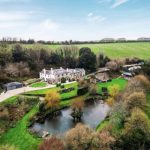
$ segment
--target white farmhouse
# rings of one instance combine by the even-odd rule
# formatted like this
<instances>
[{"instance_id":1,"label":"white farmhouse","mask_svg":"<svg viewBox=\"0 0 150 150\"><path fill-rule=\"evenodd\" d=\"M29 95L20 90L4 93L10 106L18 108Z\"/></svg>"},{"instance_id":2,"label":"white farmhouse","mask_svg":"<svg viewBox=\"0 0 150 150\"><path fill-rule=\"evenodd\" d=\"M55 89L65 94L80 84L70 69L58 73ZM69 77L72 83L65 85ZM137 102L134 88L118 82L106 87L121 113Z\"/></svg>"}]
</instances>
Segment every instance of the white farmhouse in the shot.
<instances>
[{"instance_id":1,"label":"white farmhouse","mask_svg":"<svg viewBox=\"0 0 150 150\"><path fill-rule=\"evenodd\" d=\"M59 69L55 69L51 68L50 70L43 69L40 73L40 79L44 79L43 80L48 82L52 84L54 83L61 82L61 79L64 78L68 81L77 80L78 80L82 79L85 75L85 70L83 69L78 68L74 69L63 69L62 67Z\"/></svg>"}]
</instances>

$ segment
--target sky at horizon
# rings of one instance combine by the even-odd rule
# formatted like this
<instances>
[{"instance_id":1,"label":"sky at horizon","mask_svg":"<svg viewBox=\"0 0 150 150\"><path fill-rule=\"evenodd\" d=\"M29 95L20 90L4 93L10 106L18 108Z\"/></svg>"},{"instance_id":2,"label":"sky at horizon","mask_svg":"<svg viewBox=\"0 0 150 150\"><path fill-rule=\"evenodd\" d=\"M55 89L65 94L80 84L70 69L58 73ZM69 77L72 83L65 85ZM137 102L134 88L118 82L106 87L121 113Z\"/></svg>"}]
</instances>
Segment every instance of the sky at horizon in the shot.
<instances>
[{"instance_id":1,"label":"sky at horizon","mask_svg":"<svg viewBox=\"0 0 150 150\"><path fill-rule=\"evenodd\" d=\"M150 37L150 0L0 0L0 38L5 37L15 37L25 39L33 38L36 40L54 40L58 41L65 40L99 40L103 38L120 38L124 37L128 39L135 39L139 37Z\"/></svg>"}]
</instances>

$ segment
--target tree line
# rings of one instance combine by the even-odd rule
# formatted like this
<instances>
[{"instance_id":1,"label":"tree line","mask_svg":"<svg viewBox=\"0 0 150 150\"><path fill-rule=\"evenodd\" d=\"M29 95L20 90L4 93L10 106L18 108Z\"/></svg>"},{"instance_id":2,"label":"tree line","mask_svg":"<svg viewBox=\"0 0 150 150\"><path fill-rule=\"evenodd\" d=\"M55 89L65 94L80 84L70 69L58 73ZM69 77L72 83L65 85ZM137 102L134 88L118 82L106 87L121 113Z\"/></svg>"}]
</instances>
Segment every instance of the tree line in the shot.
<instances>
[{"instance_id":1,"label":"tree line","mask_svg":"<svg viewBox=\"0 0 150 150\"><path fill-rule=\"evenodd\" d=\"M1 43L0 46L0 82L1 86L4 83L17 80L19 81L27 78L38 77L40 71L44 68L48 69L53 68L57 68L61 67L66 68L83 68L85 69L87 73L94 72L97 68L106 66L112 70L117 71L119 71L121 66L125 65L123 64L128 64L140 62L141 60L137 58L131 58L112 60L108 57L101 53L100 52L97 56L89 47L84 47L79 49L78 47L73 45L63 46L55 50L49 49L44 48L41 44L36 44L30 47L24 47L24 46L20 44L16 44L12 45L4 43ZM144 72L149 75L150 69L150 62L147 61L143 68Z\"/></svg>"},{"instance_id":2,"label":"tree line","mask_svg":"<svg viewBox=\"0 0 150 150\"><path fill-rule=\"evenodd\" d=\"M22 44L35 44L35 43L51 45L66 45L81 44L93 44L108 43L124 43L128 42L126 43L133 42L150 42L150 38L144 38L146 37L136 39L134 40L129 40L125 38L120 38L116 39L112 38L104 38L100 40L94 41L90 40L92 41L81 41L73 40L57 41L49 41L41 40L35 41L34 39L30 39L26 40L20 38L20 39L8 37L3 37L0 41L0 43L15 44L19 43Z\"/></svg>"},{"instance_id":3,"label":"tree line","mask_svg":"<svg viewBox=\"0 0 150 150\"><path fill-rule=\"evenodd\" d=\"M59 48L56 50L46 49L40 45L35 45L31 47L24 47L20 44L10 45L5 43L1 43L3 44L0 44L0 71L4 73L2 74L1 72L0 77L0 83L3 84L1 83L12 81L18 79L20 80L25 78L32 77L38 77L40 71L44 68L48 69L53 68L57 68L61 67L66 68L84 68L87 72L91 72L95 71L97 67L102 66L100 67L104 67L106 63L111 60L107 57L102 54L100 54L98 58L91 50L90 48L86 47L79 49L78 47L74 46L63 46Z\"/></svg>"}]
</instances>

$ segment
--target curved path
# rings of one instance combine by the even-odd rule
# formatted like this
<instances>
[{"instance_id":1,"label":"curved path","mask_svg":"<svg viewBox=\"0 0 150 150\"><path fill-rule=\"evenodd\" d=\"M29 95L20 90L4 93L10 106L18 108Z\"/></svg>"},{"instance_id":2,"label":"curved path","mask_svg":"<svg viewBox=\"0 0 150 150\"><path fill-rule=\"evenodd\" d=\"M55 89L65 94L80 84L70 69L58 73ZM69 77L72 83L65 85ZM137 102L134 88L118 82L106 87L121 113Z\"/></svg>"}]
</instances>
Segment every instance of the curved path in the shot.
<instances>
[{"instance_id":1,"label":"curved path","mask_svg":"<svg viewBox=\"0 0 150 150\"><path fill-rule=\"evenodd\" d=\"M37 88L29 87L29 86L16 89L5 92L7 93L2 93L0 96L0 102L1 102L13 96L15 96L19 94L31 91L35 91L38 90L52 88L57 86L55 85L49 85L45 87ZM77 81L73 81L73 82L64 83L64 86L66 84L70 84L75 82Z\"/></svg>"},{"instance_id":2,"label":"curved path","mask_svg":"<svg viewBox=\"0 0 150 150\"><path fill-rule=\"evenodd\" d=\"M5 92L7 93L2 93L0 96L0 102L1 102L13 96L15 96L19 94L31 91L39 90L44 89L56 87L56 85L48 85L48 86L40 88L36 88L30 87L29 86L16 89Z\"/></svg>"}]
</instances>

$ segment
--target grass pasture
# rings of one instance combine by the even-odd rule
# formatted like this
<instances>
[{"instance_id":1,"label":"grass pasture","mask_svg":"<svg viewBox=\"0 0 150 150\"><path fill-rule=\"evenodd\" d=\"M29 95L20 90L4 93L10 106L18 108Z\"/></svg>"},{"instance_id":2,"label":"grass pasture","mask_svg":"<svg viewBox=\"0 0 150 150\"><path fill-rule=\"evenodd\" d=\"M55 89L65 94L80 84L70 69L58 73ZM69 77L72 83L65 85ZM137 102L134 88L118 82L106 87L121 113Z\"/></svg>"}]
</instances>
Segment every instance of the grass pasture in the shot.
<instances>
[{"instance_id":1,"label":"grass pasture","mask_svg":"<svg viewBox=\"0 0 150 150\"><path fill-rule=\"evenodd\" d=\"M150 42L132 42L130 43L113 43L95 44L81 44L75 45L75 46L79 47L77 48L87 47L91 48L94 53L96 54L103 53L109 57L114 59L117 58L124 58L128 57L130 58L137 57L143 59L149 59L150 57ZM43 47L49 50L55 50L64 45L41 45L41 47ZM30 45L31 44L27 45L22 45L25 47L31 48L35 45Z\"/></svg>"}]
</instances>

